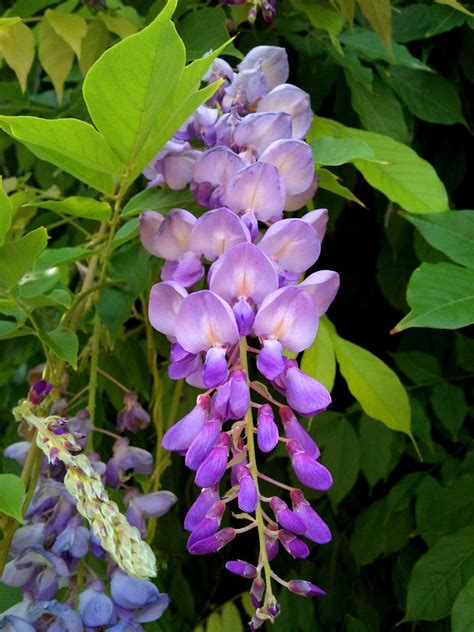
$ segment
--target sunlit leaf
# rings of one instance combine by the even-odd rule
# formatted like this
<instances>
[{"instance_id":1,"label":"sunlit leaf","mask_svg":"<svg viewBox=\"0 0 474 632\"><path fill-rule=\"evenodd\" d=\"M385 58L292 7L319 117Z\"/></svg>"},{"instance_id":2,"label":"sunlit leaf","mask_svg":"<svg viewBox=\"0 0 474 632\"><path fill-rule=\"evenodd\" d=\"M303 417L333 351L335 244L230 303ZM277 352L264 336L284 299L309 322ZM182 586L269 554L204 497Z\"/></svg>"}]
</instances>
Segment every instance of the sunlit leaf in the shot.
<instances>
[{"instance_id":1,"label":"sunlit leaf","mask_svg":"<svg viewBox=\"0 0 474 632\"><path fill-rule=\"evenodd\" d=\"M8 289L13 288L22 277L26 273L32 269L34 264L39 256L46 248L48 236L46 229L43 226L29 233L23 237L15 241L4 244L0 249L0 282Z\"/></svg>"},{"instance_id":2,"label":"sunlit leaf","mask_svg":"<svg viewBox=\"0 0 474 632\"><path fill-rule=\"evenodd\" d=\"M61 214L101 221L104 221L110 218L112 212L109 204L90 198L75 196L58 201L50 200L49 201L33 200L27 205L46 209Z\"/></svg>"},{"instance_id":3,"label":"sunlit leaf","mask_svg":"<svg viewBox=\"0 0 474 632\"><path fill-rule=\"evenodd\" d=\"M138 29L137 25L132 21L120 16L114 16L103 13L101 13L100 17L109 31L117 35L122 39L126 39L125 38L136 33Z\"/></svg>"},{"instance_id":4,"label":"sunlit leaf","mask_svg":"<svg viewBox=\"0 0 474 632\"><path fill-rule=\"evenodd\" d=\"M42 20L39 26L39 46L38 53L41 64L46 72L50 77L54 86L59 104L62 102L64 91L64 84L72 68L74 56L73 50L55 31L46 20Z\"/></svg>"},{"instance_id":5,"label":"sunlit leaf","mask_svg":"<svg viewBox=\"0 0 474 632\"><path fill-rule=\"evenodd\" d=\"M446 191L432 166L420 157L409 147L400 143L389 137L359 129L346 127L334 121L316 116L310 134L310 140L330 136L337 138L353 138L363 141L371 148L378 163L361 160L356 160L355 165L369 183L375 188L383 192L389 199L398 204L404 209L413 213L427 213L449 209L449 204Z\"/></svg>"},{"instance_id":6,"label":"sunlit leaf","mask_svg":"<svg viewBox=\"0 0 474 632\"><path fill-rule=\"evenodd\" d=\"M22 520L22 515L21 510L25 489L22 481L19 477L12 474L0 474L0 512L16 519L21 522Z\"/></svg>"},{"instance_id":7,"label":"sunlit leaf","mask_svg":"<svg viewBox=\"0 0 474 632\"><path fill-rule=\"evenodd\" d=\"M6 28L0 28L0 52L3 56L6 62L14 71L17 77L23 92L26 90L26 85L28 74L32 66L35 54L34 38L29 28L21 22L16 22Z\"/></svg>"},{"instance_id":8,"label":"sunlit leaf","mask_svg":"<svg viewBox=\"0 0 474 632\"><path fill-rule=\"evenodd\" d=\"M87 25L86 20L81 16L76 14L49 9L45 13L45 17L58 36L60 36L72 49L79 59L81 56L81 43L87 31Z\"/></svg>"},{"instance_id":9,"label":"sunlit leaf","mask_svg":"<svg viewBox=\"0 0 474 632\"><path fill-rule=\"evenodd\" d=\"M359 403L368 416L383 422L390 429L403 432L411 437L411 413L409 400L406 391L395 372L381 360L367 350L335 335L333 341L336 358L343 376L352 394Z\"/></svg>"},{"instance_id":10,"label":"sunlit leaf","mask_svg":"<svg viewBox=\"0 0 474 632\"><path fill-rule=\"evenodd\" d=\"M316 164L335 166L351 162L358 158L363 158L371 161L374 157L373 150L364 142L352 139L325 137L321 137L311 142L311 146Z\"/></svg>"},{"instance_id":11,"label":"sunlit leaf","mask_svg":"<svg viewBox=\"0 0 474 632\"><path fill-rule=\"evenodd\" d=\"M115 183L124 168L120 161L101 136L90 124L76 119L60 119L52 120L23 116L10 117L6 116L0 116L0 127L7 133L23 143L38 157L52 163L73 175L83 182L101 191L112 193L115 187Z\"/></svg>"},{"instance_id":12,"label":"sunlit leaf","mask_svg":"<svg viewBox=\"0 0 474 632\"><path fill-rule=\"evenodd\" d=\"M13 213L13 206L8 196L5 192L2 183L2 179L0 175L0 246L4 243L6 235L10 227L12 219Z\"/></svg>"},{"instance_id":13,"label":"sunlit leaf","mask_svg":"<svg viewBox=\"0 0 474 632\"><path fill-rule=\"evenodd\" d=\"M82 41L81 48L81 56L79 62L79 66L84 76L93 64L107 48L110 42L110 36L102 21L97 19L90 22L87 26L87 31L85 36Z\"/></svg>"},{"instance_id":14,"label":"sunlit leaf","mask_svg":"<svg viewBox=\"0 0 474 632\"><path fill-rule=\"evenodd\" d=\"M331 336L325 323L325 319L321 319L319 323L318 330L316 338L311 347L306 350L303 355L301 365L301 369L306 373L319 381L330 391L332 390L334 383L336 371L336 364L334 350Z\"/></svg>"}]
</instances>

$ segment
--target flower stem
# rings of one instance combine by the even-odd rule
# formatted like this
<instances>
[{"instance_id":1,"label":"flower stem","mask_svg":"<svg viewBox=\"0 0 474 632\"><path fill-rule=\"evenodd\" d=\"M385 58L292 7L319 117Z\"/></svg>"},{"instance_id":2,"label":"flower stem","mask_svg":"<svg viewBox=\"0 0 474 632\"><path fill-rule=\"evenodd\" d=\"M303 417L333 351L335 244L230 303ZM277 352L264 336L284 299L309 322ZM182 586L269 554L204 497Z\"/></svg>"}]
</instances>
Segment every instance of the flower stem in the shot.
<instances>
[{"instance_id":1,"label":"flower stem","mask_svg":"<svg viewBox=\"0 0 474 632\"><path fill-rule=\"evenodd\" d=\"M265 597L265 604L272 604L275 600L271 586L272 573L267 554L265 540L265 527L261 505L259 499L255 513L258 533L261 562L264 568L266 588ZM254 434L254 426L252 412L250 406L245 415L247 444L248 450L249 469L255 484L258 496L260 499L259 483ZM242 369L246 375L248 384L250 383L249 374L247 352L247 342L245 337L240 338L240 362Z\"/></svg>"}]
</instances>

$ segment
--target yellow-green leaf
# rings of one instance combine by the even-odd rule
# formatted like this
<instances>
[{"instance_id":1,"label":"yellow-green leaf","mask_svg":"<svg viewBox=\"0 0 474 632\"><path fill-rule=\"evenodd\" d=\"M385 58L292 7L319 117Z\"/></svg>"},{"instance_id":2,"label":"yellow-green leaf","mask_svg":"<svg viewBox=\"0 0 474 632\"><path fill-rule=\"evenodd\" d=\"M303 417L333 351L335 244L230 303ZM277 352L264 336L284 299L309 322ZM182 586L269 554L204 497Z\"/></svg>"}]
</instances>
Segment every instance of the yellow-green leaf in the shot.
<instances>
[{"instance_id":1,"label":"yellow-green leaf","mask_svg":"<svg viewBox=\"0 0 474 632\"><path fill-rule=\"evenodd\" d=\"M361 206L365 207L364 203L360 200L346 187L340 184L338 176L326 169L322 168L317 168L317 175L319 178L319 188L332 192L344 198L355 202Z\"/></svg>"},{"instance_id":2,"label":"yellow-green leaf","mask_svg":"<svg viewBox=\"0 0 474 632\"><path fill-rule=\"evenodd\" d=\"M434 0L439 4L441 4L449 6L469 16L473 17L474 13L465 7L457 0Z\"/></svg>"},{"instance_id":3,"label":"yellow-green leaf","mask_svg":"<svg viewBox=\"0 0 474 632\"><path fill-rule=\"evenodd\" d=\"M55 31L45 19L40 23L39 30L39 58L42 66L51 79L57 95L58 103L62 102L64 90L64 84L72 68L74 56L73 50Z\"/></svg>"},{"instance_id":4,"label":"yellow-green leaf","mask_svg":"<svg viewBox=\"0 0 474 632\"><path fill-rule=\"evenodd\" d=\"M0 512L14 518L20 522L22 521L22 516L21 509L25 490L22 480L18 476L11 474L0 474Z\"/></svg>"},{"instance_id":5,"label":"yellow-green leaf","mask_svg":"<svg viewBox=\"0 0 474 632\"><path fill-rule=\"evenodd\" d=\"M301 364L301 369L306 373L322 383L330 392L333 388L336 371L336 365L334 349L332 339L324 317L319 322L317 337L311 346L304 352Z\"/></svg>"},{"instance_id":6,"label":"yellow-green leaf","mask_svg":"<svg viewBox=\"0 0 474 632\"><path fill-rule=\"evenodd\" d=\"M107 48L110 42L110 36L101 19L92 20L88 25L86 35L82 41L81 52L81 56L79 62L79 66L84 76L93 64Z\"/></svg>"},{"instance_id":7,"label":"yellow-green leaf","mask_svg":"<svg viewBox=\"0 0 474 632\"><path fill-rule=\"evenodd\" d=\"M2 178L0 175L0 247L4 243L6 235L10 227L13 214L13 206L10 199L4 190L2 183Z\"/></svg>"},{"instance_id":8,"label":"yellow-green leaf","mask_svg":"<svg viewBox=\"0 0 474 632\"><path fill-rule=\"evenodd\" d=\"M223 607L221 611L222 625L222 630L225 630L227 632L244 632L244 628L242 622L239 612L236 606L231 602L226 602Z\"/></svg>"},{"instance_id":9,"label":"yellow-green leaf","mask_svg":"<svg viewBox=\"0 0 474 632\"><path fill-rule=\"evenodd\" d=\"M331 3L348 22L352 25L354 19L356 6L355 0L331 0Z\"/></svg>"},{"instance_id":10,"label":"yellow-green leaf","mask_svg":"<svg viewBox=\"0 0 474 632\"><path fill-rule=\"evenodd\" d=\"M5 28L22 21L20 17L3 17L1 18L0 19L0 29L1 29Z\"/></svg>"},{"instance_id":11,"label":"yellow-green leaf","mask_svg":"<svg viewBox=\"0 0 474 632\"><path fill-rule=\"evenodd\" d=\"M392 39L391 35L392 31L391 20L391 7L390 0L358 0L359 7L372 28L379 36L388 51L392 52Z\"/></svg>"},{"instance_id":12,"label":"yellow-green leaf","mask_svg":"<svg viewBox=\"0 0 474 632\"><path fill-rule=\"evenodd\" d=\"M80 15L49 9L44 13L46 18L56 34L64 40L72 49L79 59L81 55L81 43L87 32L87 24L85 19Z\"/></svg>"},{"instance_id":13,"label":"yellow-green leaf","mask_svg":"<svg viewBox=\"0 0 474 632\"><path fill-rule=\"evenodd\" d=\"M38 257L45 249L47 244L48 236L46 229L42 227L30 232L23 237L15 241L7 243L0 247L0 282L8 289L12 289L25 274L32 269Z\"/></svg>"},{"instance_id":14,"label":"yellow-green leaf","mask_svg":"<svg viewBox=\"0 0 474 632\"><path fill-rule=\"evenodd\" d=\"M383 422L386 426L393 430L404 432L411 437L411 410L408 395L397 374L375 355L363 348L338 336L333 334L332 338L337 361L341 371L350 391L368 416Z\"/></svg>"},{"instance_id":15,"label":"yellow-green leaf","mask_svg":"<svg viewBox=\"0 0 474 632\"><path fill-rule=\"evenodd\" d=\"M321 29L327 31L332 37L337 37L343 28L345 20L340 13L328 5L328 3L321 0L292 0L292 3L295 8L306 13L310 21L315 28Z\"/></svg>"},{"instance_id":16,"label":"yellow-green leaf","mask_svg":"<svg viewBox=\"0 0 474 632\"><path fill-rule=\"evenodd\" d=\"M120 16L113 16L105 14L101 14L100 16L108 30L113 33L118 35L122 40L138 31L138 26L132 21L127 19Z\"/></svg>"},{"instance_id":17,"label":"yellow-green leaf","mask_svg":"<svg viewBox=\"0 0 474 632\"><path fill-rule=\"evenodd\" d=\"M33 63L35 53L34 46L34 38L29 28L21 22L17 22L10 26L0 29L0 52L3 56L6 62L13 70L17 77L23 92L26 90L27 77Z\"/></svg>"}]
</instances>

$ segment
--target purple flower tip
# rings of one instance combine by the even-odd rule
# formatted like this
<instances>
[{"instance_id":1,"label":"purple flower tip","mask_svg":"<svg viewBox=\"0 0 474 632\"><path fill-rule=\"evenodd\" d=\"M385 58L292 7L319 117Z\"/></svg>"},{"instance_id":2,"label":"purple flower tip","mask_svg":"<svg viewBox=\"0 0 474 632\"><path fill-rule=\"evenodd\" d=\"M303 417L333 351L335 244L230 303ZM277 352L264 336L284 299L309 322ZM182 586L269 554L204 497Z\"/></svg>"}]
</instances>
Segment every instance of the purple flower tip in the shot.
<instances>
[{"instance_id":1,"label":"purple flower tip","mask_svg":"<svg viewBox=\"0 0 474 632\"><path fill-rule=\"evenodd\" d=\"M290 580L288 583L288 589L292 592L304 596L313 597L318 596L322 596L326 595L325 591L313 584L305 580Z\"/></svg>"},{"instance_id":2,"label":"purple flower tip","mask_svg":"<svg viewBox=\"0 0 474 632\"><path fill-rule=\"evenodd\" d=\"M196 555L203 555L214 552L219 550L236 537L236 530L232 528L225 528L208 537L193 543L188 549L191 554Z\"/></svg>"},{"instance_id":3,"label":"purple flower tip","mask_svg":"<svg viewBox=\"0 0 474 632\"><path fill-rule=\"evenodd\" d=\"M35 405L39 405L53 389L53 385L45 380L41 379L33 384L29 391L28 398L31 403Z\"/></svg>"},{"instance_id":4,"label":"purple flower tip","mask_svg":"<svg viewBox=\"0 0 474 632\"><path fill-rule=\"evenodd\" d=\"M240 560L236 560L227 562L225 566L227 570L234 574L239 575L245 578L251 579L255 578L257 574L257 570L255 566L247 562Z\"/></svg>"}]
</instances>

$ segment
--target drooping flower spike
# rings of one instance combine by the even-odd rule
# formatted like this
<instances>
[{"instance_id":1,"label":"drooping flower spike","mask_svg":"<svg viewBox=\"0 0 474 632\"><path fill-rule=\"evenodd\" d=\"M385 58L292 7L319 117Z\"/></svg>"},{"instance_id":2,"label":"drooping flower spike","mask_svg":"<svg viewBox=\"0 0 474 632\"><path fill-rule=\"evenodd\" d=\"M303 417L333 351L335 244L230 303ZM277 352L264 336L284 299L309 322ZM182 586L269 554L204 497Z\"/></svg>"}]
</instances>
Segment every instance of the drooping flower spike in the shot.
<instances>
[{"instance_id":1,"label":"drooping flower spike","mask_svg":"<svg viewBox=\"0 0 474 632\"><path fill-rule=\"evenodd\" d=\"M211 209L195 220L179 209L163 220L145 214L142 240L149 251L166 259L164 281L152 287L149 306L150 323L172 341L169 377L183 378L202 390L193 409L165 433L162 446L183 455L200 492L186 515L184 526L189 533L187 548L191 555L203 555L218 551L245 531L257 530L260 549L256 561L232 560L225 565L230 572L253 581L249 594L256 609L250 625L253 631L278 615L279 609L272 588L276 581L292 592L305 596L322 596L324 591L306 580L285 581L272 570L271 562L281 550L300 560L310 556L309 544L330 542L330 530L299 490L260 473L258 452L268 454L283 442L297 479L309 488L325 491L333 484L330 472L319 462L320 450L296 414L311 417L326 409L332 400L324 386L300 370L298 362L285 356L287 351L297 355L309 347L316 337L318 322L334 298L339 285L338 273L322 270L301 278L317 262L327 223L327 209L317 209L299 217L283 219L283 210L297 210L310 201L318 184L310 148L302 139L311 124L309 97L302 90L288 84L288 63L284 49L261 46L249 52L235 73L221 59L214 63L208 79L224 76L222 87L210 104L222 112L215 122L215 146L203 151L194 164L190 187L200 205ZM262 480L276 487L272 497L263 496L259 489ZM223 520L229 506L240 523L228 527ZM279 392L276 400L260 382L258 372ZM194 118L180 132L182 139L191 140ZM131 511L139 529L141 520L131 498ZM193 291L191 286L204 275L204 285ZM212 130L205 128L206 139L213 138ZM202 268L201 276L190 274ZM249 361L255 356L255 369Z\"/></svg>"}]
</instances>

